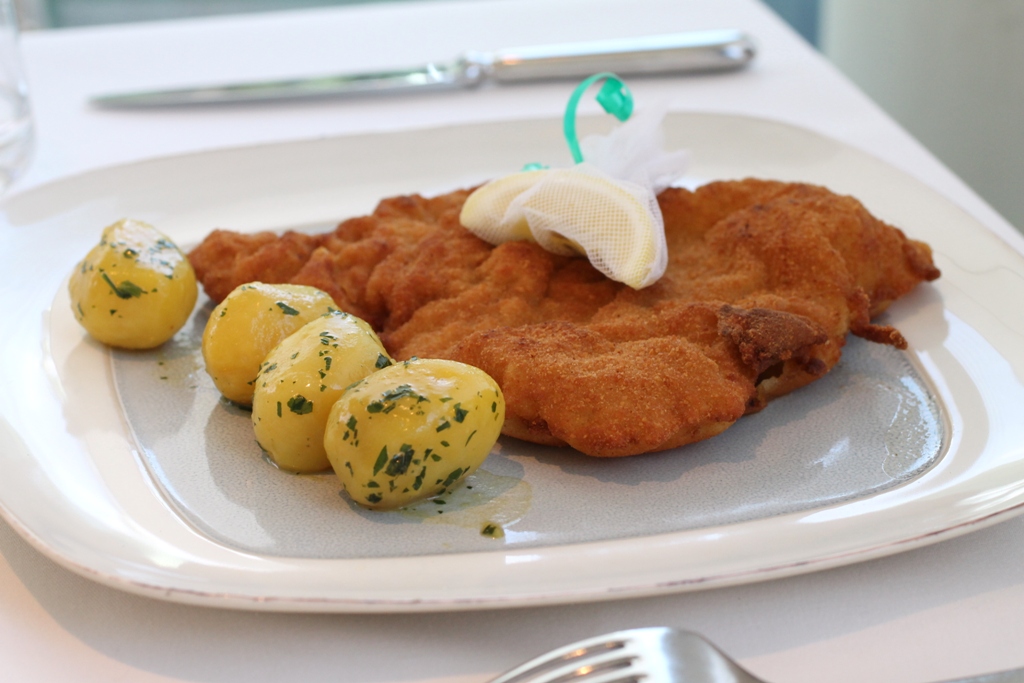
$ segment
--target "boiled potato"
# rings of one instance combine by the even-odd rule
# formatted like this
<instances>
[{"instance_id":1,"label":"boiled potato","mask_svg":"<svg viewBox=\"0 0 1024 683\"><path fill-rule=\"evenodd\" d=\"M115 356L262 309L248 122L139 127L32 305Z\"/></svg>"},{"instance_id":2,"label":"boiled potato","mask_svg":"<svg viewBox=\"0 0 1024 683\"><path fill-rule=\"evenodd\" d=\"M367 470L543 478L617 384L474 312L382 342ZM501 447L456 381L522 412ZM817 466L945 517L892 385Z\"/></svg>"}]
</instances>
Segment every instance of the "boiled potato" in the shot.
<instances>
[{"instance_id":1,"label":"boiled potato","mask_svg":"<svg viewBox=\"0 0 1024 683\"><path fill-rule=\"evenodd\" d=\"M446 492L463 480L483 462L500 434L505 414L504 398L496 382L479 368L447 360L414 359L398 363L374 373L346 390L331 410L324 438L328 458L350 497L359 504L374 509L393 509Z\"/></svg>"},{"instance_id":2,"label":"boiled potato","mask_svg":"<svg viewBox=\"0 0 1024 683\"><path fill-rule=\"evenodd\" d=\"M101 240L76 267L69 281L71 304L75 317L96 340L113 346L130 349L147 349L159 346L172 337L187 321L196 302L198 291L195 274L186 257L174 243L153 227L143 222L125 219L104 228Z\"/></svg>"},{"instance_id":3,"label":"boiled potato","mask_svg":"<svg viewBox=\"0 0 1024 683\"><path fill-rule=\"evenodd\" d=\"M252 282L237 287L212 312L204 331L202 349L206 369L217 388L227 399L244 406L252 405L255 378L266 356L276 345L310 321L335 309L333 299L321 290L308 286Z\"/></svg>"},{"instance_id":4,"label":"boiled potato","mask_svg":"<svg viewBox=\"0 0 1024 683\"><path fill-rule=\"evenodd\" d=\"M330 465L324 447L325 426L332 406L347 387L392 362L376 334L366 322L344 312L334 312L309 323L284 340L268 354L256 379L252 410L252 418L257 441L280 468L298 472L312 472L328 469Z\"/></svg>"}]
</instances>

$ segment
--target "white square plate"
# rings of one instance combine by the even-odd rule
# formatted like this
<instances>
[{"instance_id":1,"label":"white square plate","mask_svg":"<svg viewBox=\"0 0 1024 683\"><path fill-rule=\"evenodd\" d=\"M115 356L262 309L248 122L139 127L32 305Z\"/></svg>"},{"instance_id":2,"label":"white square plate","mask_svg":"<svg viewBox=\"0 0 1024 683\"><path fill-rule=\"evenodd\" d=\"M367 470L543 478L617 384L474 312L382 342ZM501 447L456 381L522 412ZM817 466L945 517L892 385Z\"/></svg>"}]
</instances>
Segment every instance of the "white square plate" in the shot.
<instances>
[{"instance_id":1,"label":"white square plate","mask_svg":"<svg viewBox=\"0 0 1024 683\"><path fill-rule=\"evenodd\" d=\"M41 551L71 569L118 588L170 600L249 609L339 612L467 609L607 599L754 581L859 561L940 540L1018 513L1024 495L1024 312L1000 302L1024 300L1024 259L951 203L907 175L836 141L775 122L709 114L673 114L666 119L667 147L691 150L694 180L752 176L813 182L859 198L875 215L932 244L943 277L899 301L887 315L911 343L903 355L851 341L846 360L829 377L745 420L712 441L672 453L601 463L504 439L483 469L520 492L514 514L496 491L486 515L504 515L505 540L480 537L480 501L464 500L449 524L427 524L426 514L375 516L345 504L330 477L302 481L315 494L300 514L259 508L266 496L238 496L239 484L268 471L258 485L274 489L278 473L249 455L254 444L240 444L238 462L214 465L215 440L194 421L236 429L248 419L218 401L200 371L168 392L153 371L153 393L146 391L146 372L162 359L194 360L197 323L183 331L173 346L149 355L113 354L89 339L73 320L64 292L66 276L107 224L126 216L148 221L185 246L217 227L245 230L322 226L369 211L379 198L397 194L442 192L516 170L528 162L568 165L558 121L522 121L280 144L154 160L85 174L11 197L4 203L0 239L4 263L0 278L6 315L0 338L0 512ZM923 429L909 461L890 436ZM291 484L281 484L282 495L298 495ZM721 491L701 500L696 491ZM896 396L888 409L880 395ZM759 473L776 471L774 483Z\"/></svg>"}]
</instances>

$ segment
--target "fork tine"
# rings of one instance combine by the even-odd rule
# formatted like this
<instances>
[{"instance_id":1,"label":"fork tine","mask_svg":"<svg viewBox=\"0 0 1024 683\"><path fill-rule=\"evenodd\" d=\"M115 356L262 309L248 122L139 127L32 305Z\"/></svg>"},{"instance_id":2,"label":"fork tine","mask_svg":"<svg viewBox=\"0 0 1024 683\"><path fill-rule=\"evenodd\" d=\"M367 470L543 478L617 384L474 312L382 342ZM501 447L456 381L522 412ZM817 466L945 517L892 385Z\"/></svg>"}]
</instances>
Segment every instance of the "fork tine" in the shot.
<instances>
[{"instance_id":1,"label":"fork tine","mask_svg":"<svg viewBox=\"0 0 1024 683\"><path fill-rule=\"evenodd\" d=\"M620 631L577 642L533 659L495 679L490 683L642 683L662 683L685 680L689 683L764 683L740 667L708 642L696 634L667 628L656 627Z\"/></svg>"},{"instance_id":2,"label":"fork tine","mask_svg":"<svg viewBox=\"0 0 1024 683\"><path fill-rule=\"evenodd\" d=\"M495 679L490 683L565 683L571 681L591 683L624 683L638 679L639 674L635 665L640 654L635 647L637 634L645 629L612 633L578 642L550 652L533 659Z\"/></svg>"},{"instance_id":3,"label":"fork tine","mask_svg":"<svg viewBox=\"0 0 1024 683\"><path fill-rule=\"evenodd\" d=\"M598 657L589 657L571 661L560 667L549 669L528 679L530 683L622 683L639 680L635 665L636 657L623 654L601 653Z\"/></svg>"},{"instance_id":4,"label":"fork tine","mask_svg":"<svg viewBox=\"0 0 1024 683\"><path fill-rule=\"evenodd\" d=\"M578 642L552 651L528 661L493 680L491 683L522 683L526 681L557 680L557 677L568 675L594 656L609 655L613 661L619 657L621 649L625 646L625 641L614 634L610 634Z\"/></svg>"}]
</instances>

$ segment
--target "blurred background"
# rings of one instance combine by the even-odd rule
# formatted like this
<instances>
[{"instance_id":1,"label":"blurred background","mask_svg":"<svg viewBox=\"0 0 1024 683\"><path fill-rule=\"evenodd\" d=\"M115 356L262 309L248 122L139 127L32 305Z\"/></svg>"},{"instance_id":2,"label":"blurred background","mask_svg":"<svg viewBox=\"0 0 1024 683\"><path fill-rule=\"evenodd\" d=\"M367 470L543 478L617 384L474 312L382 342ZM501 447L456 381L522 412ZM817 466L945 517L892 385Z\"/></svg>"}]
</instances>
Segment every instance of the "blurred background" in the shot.
<instances>
[{"instance_id":1,"label":"blurred background","mask_svg":"<svg viewBox=\"0 0 1024 683\"><path fill-rule=\"evenodd\" d=\"M762 0L804 37L1016 227L1024 231L1024 0ZM81 26L335 5L388 0L16 0L24 30L60 30Z\"/></svg>"}]
</instances>

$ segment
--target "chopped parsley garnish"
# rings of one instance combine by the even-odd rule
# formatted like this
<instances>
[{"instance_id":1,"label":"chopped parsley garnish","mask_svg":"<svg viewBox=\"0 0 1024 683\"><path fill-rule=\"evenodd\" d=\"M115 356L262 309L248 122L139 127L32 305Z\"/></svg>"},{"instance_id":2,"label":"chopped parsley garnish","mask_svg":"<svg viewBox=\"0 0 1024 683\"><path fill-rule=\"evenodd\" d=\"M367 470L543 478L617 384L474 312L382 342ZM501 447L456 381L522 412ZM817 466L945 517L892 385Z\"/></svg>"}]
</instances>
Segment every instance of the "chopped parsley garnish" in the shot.
<instances>
[{"instance_id":1,"label":"chopped parsley garnish","mask_svg":"<svg viewBox=\"0 0 1024 683\"><path fill-rule=\"evenodd\" d=\"M456 403L454 407L455 414L454 418L456 422L462 423L469 411L461 408L461 403Z\"/></svg>"},{"instance_id":2,"label":"chopped parsley garnish","mask_svg":"<svg viewBox=\"0 0 1024 683\"><path fill-rule=\"evenodd\" d=\"M407 397L416 397L418 401L427 401L427 398L416 393L409 384L404 384L392 389L388 390L382 393L382 398L387 401L392 401Z\"/></svg>"},{"instance_id":3,"label":"chopped parsley garnish","mask_svg":"<svg viewBox=\"0 0 1024 683\"><path fill-rule=\"evenodd\" d=\"M407 383L381 393L381 399L376 400L369 403L366 408L367 412L374 413L389 413L397 407L397 400L404 398L417 398L417 403L421 402L430 401L426 397L419 394Z\"/></svg>"},{"instance_id":4,"label":"chopped parsley garnish","mask_svg":"<svg viewBox=\"0 0 1024 683\"><path fill-rule=\"evenodd\" d=\"M413 489L418 491L422 486L426 471L426 467L424 466L413 482Z\"/></svg>"},{"instance_id":5,"label":"chopped parsley garnish","mask_svg":"<svg viewBox=\"0 0 1024 683\"><path fill-rule=\"evenodd\" d=\"M391 365L391 361L383 354L379 353L375 365L375 369L382 369Z\"/></svg>"},{"instance_id":6,"label":"chopped parsley garnish","mask_svg":"<svg viewBox=\"0 0 1024 683\"><path fill-rule=\"evenodd\" d=\"M465 471L463 468L457 468L452 471L444 481L442 485L445 489L455 482L462 476Z\"/></svg>"},{"instance_id":7,"label":"chopped parsley garnish","mask_svg":"<svg viewBox=\"0 0 1024 683\"><path fill-rule=\"evenodd\" d=\"M415 452L409 444L404 444L399 448L399 453L391 457L387 464L385 471L386 474L393 477L406 473L412 461Z\"/></svg>"},{"instance_id":8,"label":"chopped parsley garnish","mask_svg":"<svg viewBox=\"0 0 1024 683\"><path fill-rule=\"evenodd\" d=\"M366 499L368 503L374 504L378 503L382 500L383 496L378 493L373 493L366 496Z\"/></svg>"},{"instance_id":9,"label":"chopped parsley garnish","mask_svg":"<svg viewBox=\"0 0 1024 683\"><path fill-rule=\"evenodd\" d=\"M387 462L388 457L387 449L385 445L381 450L375 463L373 471L374 475L377 475Z\"/></svg>"},{"instance_id":10,"label":"chopped parsley garnish","mask_svg":"<svg viewBox=\"0 0 1024 683\"><path fill-rule=\"evenodd\" d=\"M106 273L102 273L101 277L105 280L117 297L124 299L129 299L135 297L139 297L146 292L133 283L126 280L121 282L119 286L114 283Z\"/></svg>"},{"instance_id":11,"label":"chopped parsley garnish","mask_svg":"<svg viewBox=\"0 0 1024 683\"><path fill-rule=\"evenodd\" d=\"M285 303L280 301L275 303L285 315L295 316L299 315L299 311Z\"/></svg>"},{"instance_id":12,"label":"chopped parsley garnish","mask_svg":"<svg viewBox=\"0 0 1024 683\"><path fill-rule=\"evenodd\" d=\"M436 432L440 432L450 428L452 424L446 419L443 423L436 428ZM443 445L447 445L443 441Z\"/></svg>"},{"instance_id":13,"label":"chopped parsley garnish","mask_svg":"<svg viewBox=\"0 0 1024 683\"><path fill-rule=\"evenodd\" d=\"M313 409L313 402L300 395L296 395L288 399L287 404L290 411L298 415L302 415L311 413Z\"/></svg>"}]
</instances>

